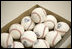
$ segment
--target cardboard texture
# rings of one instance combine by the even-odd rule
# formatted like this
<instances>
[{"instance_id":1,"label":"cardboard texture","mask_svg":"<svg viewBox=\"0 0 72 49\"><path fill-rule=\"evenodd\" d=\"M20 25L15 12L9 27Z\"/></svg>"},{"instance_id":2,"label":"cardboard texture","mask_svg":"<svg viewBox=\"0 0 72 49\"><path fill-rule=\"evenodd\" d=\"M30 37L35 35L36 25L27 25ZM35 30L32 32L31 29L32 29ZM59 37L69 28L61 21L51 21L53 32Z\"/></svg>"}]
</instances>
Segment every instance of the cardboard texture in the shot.
<instances>
[{"instance_id":1,"label":"cardboard texture","mask_svg":"<svg viewBox=\"0 0 72 49\"><path fill-rule=\"evenodd\" d=\"M9 28L12 24L16 23L20 23L23 17L26 16L30 15L33 10L34 9L38 7L40 7L46 10L47 14L49 14L53 15L57 18L58 22L61 21L66 22L70 27L71 28L71 23L71 22L60 16L55 13L50 11L51 10L48 10L43 7L39 5L36 5L26 11L24 12L15 19L10 22L4 26L1 30L1 33L6 32L8 33ZM55 48L59 48L59 46L61 46L64 42L71 34L71 29L70 30L63 36L62 40L57 43L54 47Z\"/></svg>"}]
</instances>

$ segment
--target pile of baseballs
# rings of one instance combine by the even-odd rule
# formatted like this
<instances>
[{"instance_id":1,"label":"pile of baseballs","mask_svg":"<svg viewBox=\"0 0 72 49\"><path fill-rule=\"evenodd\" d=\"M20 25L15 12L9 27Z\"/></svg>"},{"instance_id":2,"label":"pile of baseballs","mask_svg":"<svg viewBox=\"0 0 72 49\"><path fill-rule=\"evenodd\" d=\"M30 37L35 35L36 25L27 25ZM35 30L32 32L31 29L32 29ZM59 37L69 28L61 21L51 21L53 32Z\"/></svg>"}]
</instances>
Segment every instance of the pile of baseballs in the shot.
<instances>
[{"instance_id":1,"label":"pile of baseballs","mask_svg":"<svg viewBox=\"0 0 72 49\"><path fill-rule=\"evenodd\" d=\"M58 22L56 18L54 17L56 16L51 15L47 15L46 11L44 9L39 7L39 8L34 9L31 14L31 16L23 16L25 17L21 20L21 24L17 24L16 22L16 24L12 24L9 29L9 33L4 32L6 33L1 33L1 46L4 48L50 48L54 46L61 40L64 35L69 29L70 28L68 24L64 22ZM21 40L19 41L14 41L16 40Z\"/></svg>"}]
</instances>

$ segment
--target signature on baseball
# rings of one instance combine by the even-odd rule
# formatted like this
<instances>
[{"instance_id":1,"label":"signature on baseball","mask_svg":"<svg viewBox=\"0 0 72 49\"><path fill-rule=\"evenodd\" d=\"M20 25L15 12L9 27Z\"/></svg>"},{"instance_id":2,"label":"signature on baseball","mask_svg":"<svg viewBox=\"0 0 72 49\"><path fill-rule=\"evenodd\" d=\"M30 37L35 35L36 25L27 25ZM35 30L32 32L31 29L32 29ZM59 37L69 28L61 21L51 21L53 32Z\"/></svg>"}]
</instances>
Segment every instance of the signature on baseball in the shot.
<instances>
[{"instance_id":1,"label":"signature on baseball","mask_svg":"<svg viewBox=\"0 0 72 49\"><path fill-rule=\"evenodd\" d=\"M25 22L29 22L29 19L27 18L24 19Z\"/></svg>"},{"instance_id":2,"label":"signature on baseball","mask_svg":"<svg viewBox=\"0 0 72 49\"><path fill-rule=\"evenodd\" d=\"M57 27L59 29L61 26L60 22Z\"/></svg>"}]
</instances>

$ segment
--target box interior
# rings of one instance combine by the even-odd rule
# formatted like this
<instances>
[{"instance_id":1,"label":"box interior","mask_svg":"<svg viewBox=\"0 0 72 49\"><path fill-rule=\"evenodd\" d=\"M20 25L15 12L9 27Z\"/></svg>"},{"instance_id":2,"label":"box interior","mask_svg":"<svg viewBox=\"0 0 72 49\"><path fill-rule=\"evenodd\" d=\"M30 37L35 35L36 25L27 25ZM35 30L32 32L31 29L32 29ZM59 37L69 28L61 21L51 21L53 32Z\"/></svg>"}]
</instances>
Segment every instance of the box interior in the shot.
<instances>
[{"instance_id":1,"label":"box interior","mask_svg":"<svg viewBox=\"0 0 72 49\"><path fill-rule=\"evenodd\" d=\"M30 16L33 9L40 7L46 10L46 13L49 14L53 15L57 18L58 22L61 21L66 22L70 27L71 28L71 23L71 22L62 17L51 11L46 9L43 7L39 5L36 5L26 11L24 12L16 18L7 24L2 28L1 29L1 33L7 32L8 33L9 28L12 24L16 23L20 23L23 17L26 16ZM62 44L71 34L71 29L70 30L63 36L62 40L57 43L54 47L57 48L62 45Z\"/></svg>"}]
</instances>

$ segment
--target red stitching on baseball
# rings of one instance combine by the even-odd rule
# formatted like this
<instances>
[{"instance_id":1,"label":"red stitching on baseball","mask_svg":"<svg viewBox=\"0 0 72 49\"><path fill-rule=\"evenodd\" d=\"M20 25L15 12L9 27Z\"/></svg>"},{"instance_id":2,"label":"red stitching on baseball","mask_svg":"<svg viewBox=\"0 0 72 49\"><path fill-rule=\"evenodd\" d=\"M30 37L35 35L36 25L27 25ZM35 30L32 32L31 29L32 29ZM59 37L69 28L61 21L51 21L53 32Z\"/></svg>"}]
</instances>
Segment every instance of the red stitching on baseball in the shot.
<instances>
[{"instance_id":1,"label":"red stitching on baseball","mask_svg":"<svg viewBox=\"0 0 72 49\"><path fill-rule=\"evenodd\" d=\"M8 49L8 45L9 37L10 35L8 35L6 42L7 47Z\"/></svg>"},{"instance_id":2,"label":"red stitching on baseball","mask_svg":"<svg viewBox=\"0 0 72 49\"><path fill-rule=\"evenodd\" d=\"M49 48L49 47L45 41L44 42L47 48Z\"/></svg>"},{"instance_id":3,"label":"red stitching on baseball","mask_svg":"<svg viewBox=\"0 0 72 49\"><path fill-rule=\"evenodd\" d=\"M45 31L45 30L47 26L45 26L43 32L42 36L40 37L44 37Z\"/></svg>"},{"instance_id":4,"label":"red stitching on baseball","mask_svg":"<svg viewBox=\"0 0 72 49\"><path fill-rule=\"evenodd\" d=\"M52 22L54 25L55 28L55 23L51 20L46 20L48 21L44 21L47 22L49 21Z\"/></svg>"},{"instance_id":5,"label":"red stitching on baseball","mask_svg":"<svg viewBox=\"0 0 72 49\"><path fill-rule=\"evenodd\" d=\"M65 33L65 31L61 31L56 29L55 30L62 33Z\"/></svg>"},{"instance_id":6,"label":"red stitching on baseball","mask_svg":"<svg viewBox=\"0 0 72 49\"><path fill-rule=\"evenodd\" d=\"M32 23L32 20L28 28L27 29L28 31Z\"/></svg>"},{"instance_id":7,"label":"red stitching on baseball","mask_svg":"<svg viewBox=\"0 0 72 49\"><path fill-rule=\"evenodd\" d=\"M32 12L32 14L37 14L40 20L39 19L39 24L41 22L41 18L39 14L36 12Z\"/></svg>"},{"instance_id":8,"label":"red stitching on baseball","mask_svg":"<svg viewBox=\"0 0 72 49\"><path fill-rule=\"evenodd\" d=\"M54 46L55 39L56 39L58 35L58 31L54 38L52 42L52 46Z\"/></svg>"},{"instance_id":9,"label":"red stitching on baseball","mask_svg":"<svg viewBox=\"0 0 72 49\"><path fill-rule=\"evenodd\" d=\"M43 12L45 15L46 17L46 13L44 9L42 7Z\"/></svg>"},{"instance_id":10,"label":"red stitching on baseball","mask_svg":"<svg viewBox=\"0 0 72 49\"><path fill-rule=\"evenodd\" d=\"M16 29L12 29L8 32L10 32L14 30L18 31L20 33L20 37L22 35L20 30Z\"/></svg>"},{"instance_id":11,"label":"red stitching on baseball","mask_svg":"<svg viewBox=\"0 0 72 49\"><path fill-rule=\"evenodd\" d=\"M20 25L18 26L24 27L21 25L16 23L16 25Z\"/></svg>"},{"instance_id":12,"label":"red stitching on baseball","mask_svg":"<svg viewBox=\"0 0 72 49\"><path fill-rule=\"evenodd\" d=\"M22 38L21 39L21 40L25 39L31 42L32 43L33 43L35 42L25 37L24 37Z\"/></svg>"}]
</instances>

